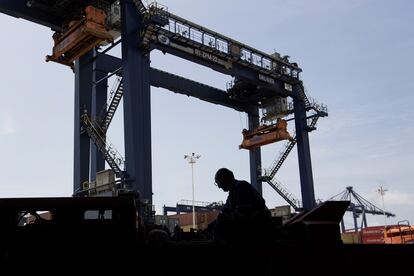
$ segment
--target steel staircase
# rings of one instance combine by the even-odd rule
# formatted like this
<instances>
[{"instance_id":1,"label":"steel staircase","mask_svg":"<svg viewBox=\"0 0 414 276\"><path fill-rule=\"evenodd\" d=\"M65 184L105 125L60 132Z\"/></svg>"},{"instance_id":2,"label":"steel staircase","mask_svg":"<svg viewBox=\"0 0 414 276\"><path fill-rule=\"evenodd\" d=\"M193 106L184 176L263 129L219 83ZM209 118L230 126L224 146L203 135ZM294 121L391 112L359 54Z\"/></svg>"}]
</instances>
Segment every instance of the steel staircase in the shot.
<instances>
[{"instance_id":1,"label":"steel staircase","mask_svg":"<svg viewBox=\"0 0 414 276\"><path fill-rule=\"evenodd\" d=\"M315 128L317 123L317 122L321 116L315 116L314 118L313 116L311 123L308 125L312 128Z\"/></svg>"},{"instance_id":2,"label":"steel staircase","mask_svg":"<svg viewBox=\"0 0 414 276\"><path fill-rule=\"evenodd\" d=\"M300 201L287 191L281 184L281 183L274 179L275 176L278 171L279 170L289 154L297 143L297 138L295 133L292 140L286 143L284 148L281 152L279 156L274 161L271 166L271 168L264 171L264 175L259 178L264 181L265 181L283 198L293 207L296 211L301 210L301 206ZM301 86L300 95L303 100L305 104L305 109L308 111L313 109L316 113L310 117L310 121L307 126L307 131L312 131L316 129L316 124L320 117L324 117L328 115L326 106L320 105L313 101L310 101L306 94L303 86Z\"/></svg>"},{"instance_id":3,"label":"steel staircase","mask_svg":"<svg viewBox=\"0 0 414 276\"><path fill-rule=\"evenodd\" d=\"M301 83L300 87L301 89L299 91L299 96L301 97L305 104L305 107L306 111L310 110L311 108L311 104L308 97L307 97L304 86Z\"/></svg>"},{"instance_id":4,"label":"steel staircase","mask_svg":"<svg viewBox=\"0 0 414 276\"><path fill-rule=\"evenodd\" d=\"M306 90L306 88L304 88L301 84L300 95L303 100L304 100L305 106L306 111L312 110L316 112L319 118L320 117L324 117L328 116L327 109L327 107L326 106L322 104L318 104L314 99L310 98L308 98ZM313 126L314 128L316 124L316 120Z\"/></svg>"},{"instance_id":5,"label":"steel staircase","mask_svg":"<svg viewBox=\"0 0 414 276\"><path fill-rule=\"evenodd\" d=\"M289 154L296 144L297 140L296 135L294 135L293 139L285 144L284 150L282 151L278 157L274 161L271 166L271 169L267 170L264 177L265 181L267 178L272 179L273 179L275 175L282 165L286 159ZM316 124L319 118L319 116L314 116L316 117L312 117L312 119L308 127L312 129L315 129ZM266 173L269 172L271 173Z\"/></svg>"},{"instance_id":6,"label":"steel staircase","mask_svg":"<svg viewBox=\"0 0 414 276\"><path fill-rule=\"evenodd\" d=\"M96 146L99 151L103 154L105 159L110 167L114 172L117 177L121 178L125 178L125 170L124 172L125 161L124 159L109 140L106 136L104 130L96 123L91 121L87 114L82 114L81 119L85 127L87 133L90 138Z\"/></svg>"},{"instance_id":7,"label":"steel staircase","mask_svg":"<svg viewBox=\"0 0 414 276\"><path fill-rule=\"evenodd\" d=\"M289 205L293 207L295 211L301 211L302 209L301 205L302 205L300 201L293 196L292 194L287 191L285 187L282 186L280 182L279 183L276 179L270 180L272 179L267 179L266 181L279 195L289 203Z\"/></svg>"},{"instance_id":8,"label":"steel staircase","mask_svg":"<svg viewBox=\"0 0 414 276\"><path fill-rule=\"evenodd\" d=\"M142 14L144 14L145 13L147 9L144 4L143 4L141 0L133 0L134 3L137 8L138 11Z\"/></svg>"},{"instance_id":9,"label":"steel staircase","mask_svg":"<svg viewBox=\"0 0 414 276\"><path fill-rule=\"evenodd\" d=\"M305 106L307 110L313 109L317 113L310 118L311 120L307 127L308 132L316 129L316 125L319 118L327 116L327 108L314 102L309 101L309 99L304 91L303 86L301 86L301 96L305 102ZM283 151L280 154L274 161L271 166L271 168L265 171L265 175L263 177L266 181L266 178L272 179L280 168L287 157L296 144L297 140L296 135L294 135L292 140L287 143L286 144Z\"/></svg>"},{"instance_id":10,"label":"steel staircase","mask_svg":"<svg viewBox=\"0 0 414 276\"><path fill-rule=\"evenodd\" d=\"M281 153L277 159L275 159L271 166L270 173L265 175L266 178L273 179L275 175L282 165L291 151L294 147L297 141L296 136L295 134L293 138L293 139L285 144L284 150Z\"/></svg>"},{"instance_id":11,"label":"steel staircase","mask_svg":"<svg viewBox=\"0 0 414 276\"><path fill-rule=\"evenodd\" d=\"M100 127L103 131L105 133L106 133L113 118L119 104L123 96L123 85L122 78L118 77L115 82L113 87L114 87L110 94L109 105L107 103L102 111L103 114L105 111L105 115L101 117L103 118L101 122Z\"/></svg>"}]
</instances>

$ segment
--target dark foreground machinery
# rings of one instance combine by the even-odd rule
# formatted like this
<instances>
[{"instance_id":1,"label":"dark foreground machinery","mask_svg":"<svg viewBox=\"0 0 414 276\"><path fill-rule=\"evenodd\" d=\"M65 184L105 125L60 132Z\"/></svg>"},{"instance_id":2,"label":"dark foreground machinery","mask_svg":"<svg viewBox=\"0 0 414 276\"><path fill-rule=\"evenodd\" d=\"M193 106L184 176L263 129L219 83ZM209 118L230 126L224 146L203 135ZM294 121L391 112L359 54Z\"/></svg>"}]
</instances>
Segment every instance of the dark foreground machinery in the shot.
<instances>
[{"instance_id":1,"label":"dark foreground machinery","mask_svg":"<svg viewBox=\"0 0 414 276\"><path fill-rule=\"evenodd\" d=\"M144 225L137 216L139 206L132 195L127 194L117 197L73 198L30 198L0 199L0 251L1 275L18 275L22 274L41 275L141 275L336 275L387 275L405 271L407 262L414 254L414 247L410 245L344 245L340 238L339 223L349 203L348 201L337 202L329 201L308 212L304 212L294 217L283 225L276 223L275 238L264 242L254 242L250 240L241 240L237 243L229 244L215 241L200 233L185 233L178 231L173 234L164 231L162 227L154 225ZM45 219L39 211L47 211L51 214ZM33 219L27 220L28 215Z\"/></svg>"}]
</instances>

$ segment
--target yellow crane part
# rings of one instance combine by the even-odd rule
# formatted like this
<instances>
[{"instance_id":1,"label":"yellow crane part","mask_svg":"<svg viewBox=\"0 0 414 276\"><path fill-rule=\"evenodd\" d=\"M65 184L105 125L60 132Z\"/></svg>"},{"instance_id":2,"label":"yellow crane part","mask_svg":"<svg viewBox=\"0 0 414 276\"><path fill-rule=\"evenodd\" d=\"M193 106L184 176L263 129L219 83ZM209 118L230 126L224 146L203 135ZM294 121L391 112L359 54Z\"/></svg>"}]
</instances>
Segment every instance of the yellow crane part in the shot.
<instances>
[{"instance_id":1,"label":"yellow crane part","mask_svg":"<svg viewBox=\"0 0 414 276\"><path fill-rule=\"evenodd\" d=\"M46 61L52 61L73 67L73 62L99 44L104 41L112 42L114 37L106 30L105 23L106 15L104 11L88 5L85 9L85 14L81 20L71 21L66 31L62 32L56 32L53 36L54 41L53 54L46 56Z\"/></svg>"},{"instance_id":2,"label":"yellow crane part","mask_svg":"<svg viewBox=\"0 0 414 276\"><path fill-rule=\"evenodd\" d=\"M242 132L243 136L243 140L241 145L239 145L239 149L247 149L249 150L258 148L258 147L282 140L291 140L293 139L290 135L287 130L287 123L284 119L279 119L276 124L270 125L263 125L253 130L249 131L244 128Z\"/></svg>"}]
</instances>

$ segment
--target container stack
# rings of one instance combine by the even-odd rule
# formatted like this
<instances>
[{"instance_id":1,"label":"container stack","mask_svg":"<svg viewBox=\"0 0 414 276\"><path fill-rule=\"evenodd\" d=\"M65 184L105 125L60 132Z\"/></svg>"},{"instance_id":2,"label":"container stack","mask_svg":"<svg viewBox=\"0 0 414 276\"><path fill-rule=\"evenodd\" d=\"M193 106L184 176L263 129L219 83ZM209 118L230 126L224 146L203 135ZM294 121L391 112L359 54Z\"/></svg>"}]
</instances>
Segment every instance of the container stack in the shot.
<instances>
[{"instance_id":1,"label":"container stack","mask_svg":"<svg viewBox=\"0 0 414 276\"><path fill-rule=\"evenodd\" d=\"M207 228L209 223L210 223L216 219L219 213L219 211L212 211L210 212L196 212L195 215L195 221L196 227L198 230L202 230ZM167 217L170 219L178 219L180 227L185 231L190 231L191 228L193 228L193 214L191 213L183 213L185 214L181 214L171 215Z\"/></svg>"},{"instance_id":2,"label":"container stack","mask_svg":"<svg viewBox=\"0 0 414 276\"><path fill-rule=\"evenodd\" d=\"M361 239L363 244L383 244L385 243L384 236L384 226L370 226L372 227L367 227L361 230Z\"/></svg>"}]
</instances>

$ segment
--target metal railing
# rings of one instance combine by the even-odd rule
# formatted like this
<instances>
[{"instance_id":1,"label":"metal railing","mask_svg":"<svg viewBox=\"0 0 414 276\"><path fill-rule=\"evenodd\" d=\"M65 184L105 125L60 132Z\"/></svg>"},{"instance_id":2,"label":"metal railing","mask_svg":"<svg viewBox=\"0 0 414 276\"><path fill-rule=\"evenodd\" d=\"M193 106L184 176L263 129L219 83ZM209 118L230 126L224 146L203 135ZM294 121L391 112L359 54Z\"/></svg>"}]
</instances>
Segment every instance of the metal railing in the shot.
<instances>
[{"instance_id":1,"label":"metal railing","mask_svg":"<svg viewBox=\"0 0 414 276\"><path fill-rule=\"evenodd\" d=\"M96 121L94 123L87 114L83 114L81 118L86 128L87 133L96 146L99 151L103 153L106 160L108 164L118 177L123 177L125 169L125 160L112 143L109 139L104 133L105 133L99 126Z\"/></svg>"}]
</instances>

